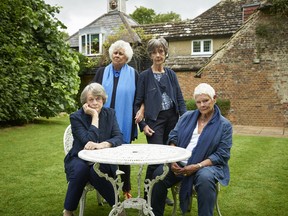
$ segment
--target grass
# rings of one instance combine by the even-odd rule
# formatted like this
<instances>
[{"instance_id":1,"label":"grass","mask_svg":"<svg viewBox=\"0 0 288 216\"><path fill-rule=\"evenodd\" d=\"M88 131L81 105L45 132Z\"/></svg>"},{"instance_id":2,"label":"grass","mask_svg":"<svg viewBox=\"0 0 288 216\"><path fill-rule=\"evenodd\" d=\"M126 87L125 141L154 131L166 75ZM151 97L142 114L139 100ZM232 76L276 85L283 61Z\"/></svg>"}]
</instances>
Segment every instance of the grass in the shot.
<instances>
[{"instance_id":1,"label":"grass","mask_svg":"<svg viewBox=\"0 0 288 216\"><path fill-rule=\"evenodd\" d=\"M1 197L0 202L0 215L7 216L17 215L26 216L62 216L63 202L67 187L63 165L64 152L62 139L64 130L69 123L68 116L49 119L39 119L35 123L20 127L0 128L0 150L1 154L0 161L0 193ZM287 215L288 209L288 198L287 194L288 190L288 183L287 179L288 169L287 160L288 150L287 146L288 142L288 138L281 138L246 136L239 136L235 135L233 138L233 146L231 154L230 166L231 170L231 181L229 187L221 187L221 191L219 195L219 202L222 215L246 215L250 216L259 215ZM99 216L108 215L110 208L107 204L103 206L97 206L95 192L89 192L87 198L85 212L85 216ZM136 177L138 170L136 166L132 166L132 183L133 195L136 196L137 190ZM165 216L171 215L172 209L173 208L166 206ZM136 143L145 143L146 141L142 133ZM192 209L194 216L197 206L195 200ZM138 214L128 210L128 215L136 215Z\"/></svg>"}]
</instances>

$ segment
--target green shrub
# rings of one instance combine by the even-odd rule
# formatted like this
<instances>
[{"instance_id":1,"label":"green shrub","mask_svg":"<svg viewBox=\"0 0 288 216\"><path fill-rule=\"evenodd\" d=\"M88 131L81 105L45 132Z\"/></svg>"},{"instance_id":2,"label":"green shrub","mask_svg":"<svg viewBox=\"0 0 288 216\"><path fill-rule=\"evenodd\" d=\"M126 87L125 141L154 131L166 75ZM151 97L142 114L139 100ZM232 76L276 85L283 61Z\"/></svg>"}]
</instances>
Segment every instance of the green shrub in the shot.
<instances>
[{"instance_id":1,"label":"green shrub","mask_svg":"<svg viewBox=\"0 0 288 216\"><path fill-rule=\"evenodd\" d=\"M0 89L0 124L20 124L28 122L39 116L46 117L52 117L63 111L70 112L76 110L75 101L75 97L78 91L80 82L78 75L79 68L78 63L79 59L71 50L65 39L65 34L59 30L66 27L54 15L59 12L59 8L47 5L44 1L26 0L8 0L0 2Z\"/></svg>"},{"instance_id":2,"label":"green shrub","mask_svg":"<svg viewBox=\"0 0 288 216\"><path fill-rule=\"evenodd\" d=\"M216 100L216 104L217 104L221 111L221 113L223 116L227 116L231 106L230 105L230 100L226 99L220 99L220 98Z\"/></svg>"},{"instance_id":3,"label":"green shrub","mask_svg":"<svg viewBox=\"0 0 288 216\"><path fill-rule=\"evenodd\" d=\"M220 99L220 98L216 100L216 103L221 111L221 112L223 116L227 116L228 113L230 109L230 100L224 99ZM194 99L190 99L190 100L185 101L187 109L188 110L193 110L197 109L197 107Z\"/></svg>"},{"instance_id":4,"label":"green shrub","mask_svg":"<svg viewBox=\"0 0 288 216\"><path fill-rule=\"evenodd\" d=\"M194 99L189 100L185 101L187 110L193 110L197 109L197 107Z\"/></svg>"}]
</instances>

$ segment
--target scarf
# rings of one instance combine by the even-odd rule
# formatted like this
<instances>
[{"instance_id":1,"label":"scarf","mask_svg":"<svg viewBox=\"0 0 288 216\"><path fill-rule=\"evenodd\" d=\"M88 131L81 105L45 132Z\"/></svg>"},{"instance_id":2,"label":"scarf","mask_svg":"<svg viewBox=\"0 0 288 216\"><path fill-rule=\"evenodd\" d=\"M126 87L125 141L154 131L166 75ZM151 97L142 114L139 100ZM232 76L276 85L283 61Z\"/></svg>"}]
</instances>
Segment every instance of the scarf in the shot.
<instances>
[{"instance_id":1,"label":"scarf","mask_svg":"<svg viewBox=\"0 0 288 216\"><path fill-rule=\"evenodd\" d=\"M202 161L208 157L209 148L216 133L220 125L220 120L221 114L219 108L214 104L214 113L211 119L208 123L205 128L202 132L195 147L192 152L192 156L188 160L187 165L192 164L196 164ZM198 117L200 114L199 110L193 111L193 113L183 120L179 126L178 135L178 146L183 148L187 147L189 143L197 123ZM190 175L192 176L187 176L183 178L179 194L180 202L180 206L183 213L187 212L188 207L190 198L192 194L194 175Z\"/></svg>"},{"instance_id":2,"label":"scarf","mask_svg":"<svg viewBox=\"0 0 288 216\"><path fill-rule=\"evenodd\" d=\"M135 82L135 73L134 69L127 64L126 64L121 68L117 87L115 99L115 105L116 117L121 131L123 136L124 143L130 143L131 141L132 124L133 118L133 106L135 93L136 89ZM103 77L102 84L108 96L106 103L105 102L104 107L110 107L114 83L114 79L113 66L111 62L109 65L105 67Z\"/></svg>"}]
</instances>

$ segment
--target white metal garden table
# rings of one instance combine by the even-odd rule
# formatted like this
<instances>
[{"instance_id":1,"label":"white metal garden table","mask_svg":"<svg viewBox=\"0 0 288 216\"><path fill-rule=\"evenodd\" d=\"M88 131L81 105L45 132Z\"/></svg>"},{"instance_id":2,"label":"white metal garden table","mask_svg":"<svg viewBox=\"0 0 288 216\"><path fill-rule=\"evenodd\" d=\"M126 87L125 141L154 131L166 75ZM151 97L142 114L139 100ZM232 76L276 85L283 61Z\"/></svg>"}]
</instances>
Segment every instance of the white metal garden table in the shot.
<instances>
[{"instance_id":1,"label":"white metal garden table","mask_svg":"<svg viewBox=\"0 0 288 216\"><path fill-rule=\"evenodd\" d=\"M83 150L78 153L78 156L84 160L95 163L94 168L95 172L100 176L106 178L113 186L115 194L115 204L109 214L109 216L117 215L127 208L132 208L141 210L144 215L150 215L154 216L151 206L151 195L154 184L161 180L163 180L169 170L168 164L174 162L185 160L191 156L191 152L185 149L178 147L159 144L124 144L118 147L96 150ZM138 194L137 198L131 198L120 202L118 197L122 189L123 183L120 178L121 172L118 168L117 174L117 178L115 179L103 173L99 169L100 163L119 165L138 165L140 166L138 174ZM147 194L147 201L140 197L141 187L141 175L144 165L154 165L157 164L164 164L163 170L163 174L152 180L146 179L144 182L144 187Z\"/></svg>"}]
</instances>

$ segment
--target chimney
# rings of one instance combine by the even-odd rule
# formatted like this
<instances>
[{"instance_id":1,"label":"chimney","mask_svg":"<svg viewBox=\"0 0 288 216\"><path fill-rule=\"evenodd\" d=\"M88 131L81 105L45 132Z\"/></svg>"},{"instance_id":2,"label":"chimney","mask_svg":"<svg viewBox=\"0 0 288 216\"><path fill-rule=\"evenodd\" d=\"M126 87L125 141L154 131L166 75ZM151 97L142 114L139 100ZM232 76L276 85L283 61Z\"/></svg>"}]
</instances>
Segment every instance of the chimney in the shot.
<instances>
[{"instance_id":1,"label":"chimney","mask_svg":"<svg viewBox=\"0 0 288 216\"><path fill-rule=\"evenodd\" d=\"M107 6L108 10L107 10L108 12L115 11L119 11L125 13L126 13L126 1L128 0L107 0Z\"/></svg>"},{"instance_id":2,"label":"chimney","mask_svg":"<svg viewBox=\"0 0 288 216\"><path fill-rule=\"evenodd\" d=\"M254 13L254 11L258 9L260 5L260 3L252 3L254 4L250 4L242 5L242 21L244 22L248 19L250 15Z\"/></svg>"}]
</instances>

